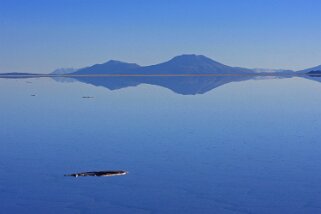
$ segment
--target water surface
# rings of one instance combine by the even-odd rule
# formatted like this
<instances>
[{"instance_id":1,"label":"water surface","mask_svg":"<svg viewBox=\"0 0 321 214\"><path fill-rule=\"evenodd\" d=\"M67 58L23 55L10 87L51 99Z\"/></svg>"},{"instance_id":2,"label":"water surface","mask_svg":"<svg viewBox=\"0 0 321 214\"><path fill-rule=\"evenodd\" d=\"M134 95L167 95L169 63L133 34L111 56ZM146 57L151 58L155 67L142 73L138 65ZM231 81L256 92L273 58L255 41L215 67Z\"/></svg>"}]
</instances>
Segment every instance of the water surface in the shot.
<instances>
[{"instance_id":1,"label":"water surface","mask_svg":"<svg viewBox=\"0 0 321 214\"><path fill-rule=\"evenodd\" d=\"M321 141L321 107L321 78L268 78L228 77L110 77L108 78L59 79L43 78L17 79L0 79L0 171L0 209L6 213L261 213L321 213ZM75 172L125 169L130 173L125 176L102 178L70 178L62 175ZM82 97L94 97L89 100Z\"/></svg>"}]
</instances>

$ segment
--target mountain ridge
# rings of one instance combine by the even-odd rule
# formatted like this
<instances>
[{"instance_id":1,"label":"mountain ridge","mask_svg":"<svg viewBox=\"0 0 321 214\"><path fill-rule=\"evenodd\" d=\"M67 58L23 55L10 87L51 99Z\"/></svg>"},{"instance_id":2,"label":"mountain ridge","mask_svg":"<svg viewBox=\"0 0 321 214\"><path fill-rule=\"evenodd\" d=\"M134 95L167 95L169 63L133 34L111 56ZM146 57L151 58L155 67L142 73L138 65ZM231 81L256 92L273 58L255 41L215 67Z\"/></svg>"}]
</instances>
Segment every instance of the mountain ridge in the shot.
<instances>
[{"instance_id":1,"label":"mountain ridge","mask_svg":"<svg viewBox=\"0 0 321 214\"><path fill-rule=\"evenodd\" d=\"M138 68L142 67L135 63L129 63L116 60L109 60L108 62L100 64L96 64L88 67L82 68L70 74L107 74L118 73L122 73L126 72L127 73Z\"/></svg>"},{"instance_id":2,"label":"mountain ridge","mask_svg":"<svg viewBox=\"0 0 321 214\"><path fill-rule=\"evenodd\" d=\"M321 70L321 65L320 65L310 68L298 71L296 72L300 73L304 73L302 74L307 73L308 73L312 71L316 71Z\"/></svg>"},{"instance_id":3,"label":"mountain ridge","mask_svg":"<svg viewBox=\"0 0 321 214\"><path fill-rule=\"evenodd\" d=\"M145 66L139 66L138 64L121 62L122 61L111 60L107 62L102 64L98 64L82 69L78 70L71 74L230 74L243 73L245 74L254 73L251 69L241 68L228 66L213 60L207 57L202 55L188 54L184 54L175 57L165 62L153 65Z\"/></svg>"},{"instance_id":4,"label":"mountain ridge","mask_svg":"<svg viewBox=\"0 0 321 214\"><path fill-rule=\"evenodd\" d=\"M218 74L216 75L235 74L240 75L244 74L263 75L296 75L307 74L312 71L321 70L321 65L314 67L298 71L283 69L271 69L253 68L253 69L238 67L234 67L223 64L203 55L189 54L184 54L182 55L176 56L165 62L157 64L145 66L141 66L135 63L129 63L117 60L110 60L104 63L94 65L78 69L70 68L59 68L48 74L14 73L16 72L8 73L0 73L1 76L9 75L13 75L17 76L22 75L55 75L59 76L68 75L197 75Z\"/></svg>"}]
</instances>

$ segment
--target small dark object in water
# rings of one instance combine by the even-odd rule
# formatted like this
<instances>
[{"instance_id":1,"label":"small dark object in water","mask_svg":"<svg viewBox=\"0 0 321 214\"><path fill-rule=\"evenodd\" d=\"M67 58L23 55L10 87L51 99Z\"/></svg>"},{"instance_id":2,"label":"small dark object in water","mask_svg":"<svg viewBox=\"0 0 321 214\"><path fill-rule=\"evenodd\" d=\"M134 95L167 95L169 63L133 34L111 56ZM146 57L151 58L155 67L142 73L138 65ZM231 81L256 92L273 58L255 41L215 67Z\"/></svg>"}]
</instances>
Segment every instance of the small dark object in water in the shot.
<instances>
[{"instance_id":1,"label":"small dark object in water","mask_svg":"<svg viewBox=\"0 0 321 214\"><path fill-rule=\"evenodd\" d=\"M84 96L81 98L90 99L95 97L89 96Z\"/></svg>"},{"instance_id":2,"label":"small dark object in water","mask_svg":"<svg viewBox=\"0 0 321 214\"><path fill-rule=\"evenodd\" d=\"M102 171L86 172L70 174L64 175L67 176L71 176L75 177L84 176L95 176L99 177L116 176L125 175L129 172L121 170L120 170L116 171Z\"/></svg>"},{"instance_id":3,"label":"small dark object in water","mask_svg":"<svg viewBox=\"0 0 321 214\"><path fill-rule=\"evenodd\" d=\"M29 96L33 96L33 97L37 95L33 94Z\"/></svg>"}]
</instances>

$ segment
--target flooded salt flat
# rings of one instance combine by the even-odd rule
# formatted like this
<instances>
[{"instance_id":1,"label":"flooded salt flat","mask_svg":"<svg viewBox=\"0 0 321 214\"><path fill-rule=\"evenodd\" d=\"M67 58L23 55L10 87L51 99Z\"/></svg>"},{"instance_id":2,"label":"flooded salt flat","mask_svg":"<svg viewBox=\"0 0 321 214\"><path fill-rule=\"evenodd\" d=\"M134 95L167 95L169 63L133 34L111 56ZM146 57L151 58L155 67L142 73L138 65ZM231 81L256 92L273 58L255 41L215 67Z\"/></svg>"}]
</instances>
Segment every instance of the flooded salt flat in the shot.
<instances>
[{"instance_id":1,"label":"flooded salt flat","mask_svg":"<svg viewBox=\"0 0 321 214\"><path fill-rule=\"evenodd\" d=\"M321 213L321 131L321 82L319 77L267 78L244 77L120 77L92 78L58 78L0 79L0 179L0 209L7 213L197 213ZM128 171L126 176L73 178L63 176L68 173L120 169Z\"/></svg>"}]
</instances>

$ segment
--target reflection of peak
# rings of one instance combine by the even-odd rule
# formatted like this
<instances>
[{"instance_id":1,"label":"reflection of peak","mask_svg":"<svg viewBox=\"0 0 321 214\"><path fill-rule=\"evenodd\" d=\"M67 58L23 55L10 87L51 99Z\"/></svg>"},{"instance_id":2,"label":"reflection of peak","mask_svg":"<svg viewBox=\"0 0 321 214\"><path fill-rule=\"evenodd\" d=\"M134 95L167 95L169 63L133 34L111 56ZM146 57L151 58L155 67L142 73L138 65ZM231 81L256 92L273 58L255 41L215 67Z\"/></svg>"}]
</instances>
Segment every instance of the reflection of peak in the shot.
<instances>
[{"instance_id":1,"label":"reflection of peak","mask_svg":"<svg viewBox=\"0 0 321 214\"><path fill-rule=\"evenodd\" d=\"M109 89L110 90L117 90L123 88L137 86L143 84L155 85L170 89L172 91L178 94L186 95L190 95L203 94L212 90L218 87L231 82L235 82L247 80L253 78L250 76L229 76L231 77L223 76L210 76L186 77L176 76L168 77L164 76L160 77L146 76L136 76L132 77L126 76L122 77L118 77L113 77L75 77L78 81L96 86L101 86Z\"/></svg>"},{"instance_id":2,"label":"reflection of peak","mask_svg":"<svg viewBox=\"0 0 321 214\"><path fill-rule=\"evenodd\" d=\"M321 82L321 70L317 70L315 71L311 71L307 74L309 75L307 75L302 76L306 79L308 79L314 81Z\"/></svg>"}]
</instances>

